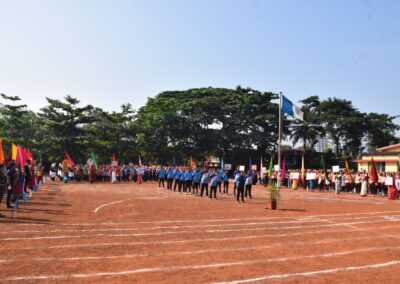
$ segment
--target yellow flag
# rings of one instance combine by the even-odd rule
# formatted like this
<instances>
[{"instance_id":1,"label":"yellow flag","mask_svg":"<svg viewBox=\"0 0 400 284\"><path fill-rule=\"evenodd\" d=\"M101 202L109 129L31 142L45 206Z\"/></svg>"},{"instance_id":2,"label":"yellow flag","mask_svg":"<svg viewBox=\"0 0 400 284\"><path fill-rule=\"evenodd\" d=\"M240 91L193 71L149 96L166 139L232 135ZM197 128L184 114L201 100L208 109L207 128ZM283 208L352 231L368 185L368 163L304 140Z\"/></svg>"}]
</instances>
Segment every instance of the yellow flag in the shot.
<instances>
[{"instance_id":1,"label":"yellow flag","mask_svg":"<svg viewBox=\"0 0 400 284\"><path fill-rule=\"evenodd\" d=\"M12 145L12 160L16 161L18 148L13 142Z\"/></svg>"}]
</instances>

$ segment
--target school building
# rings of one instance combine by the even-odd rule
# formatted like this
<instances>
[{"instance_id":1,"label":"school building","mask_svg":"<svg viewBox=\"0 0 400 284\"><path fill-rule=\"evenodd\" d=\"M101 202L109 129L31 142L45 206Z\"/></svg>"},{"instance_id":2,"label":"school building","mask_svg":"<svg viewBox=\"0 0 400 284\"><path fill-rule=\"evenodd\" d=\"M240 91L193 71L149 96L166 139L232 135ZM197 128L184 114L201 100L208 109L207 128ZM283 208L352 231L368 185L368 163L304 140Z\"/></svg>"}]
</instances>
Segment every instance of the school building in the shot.
<instances>
[{"instance_id":1,"label":"school building","mask_svg":"<svg viewBox=\"0 0 400 284\"><path fill-rule=\"evenodd\" d=\"M358 163L358 171L362 171L364 170L369 172L371 165L371 159L373 158L376 168L378 172L382 171L389 172L395 172L399 171L400 147L400 143L392 145L376 149L376 152L365 155L362 155L361 159L353 160Z\"/></svg>"}]
</instances>

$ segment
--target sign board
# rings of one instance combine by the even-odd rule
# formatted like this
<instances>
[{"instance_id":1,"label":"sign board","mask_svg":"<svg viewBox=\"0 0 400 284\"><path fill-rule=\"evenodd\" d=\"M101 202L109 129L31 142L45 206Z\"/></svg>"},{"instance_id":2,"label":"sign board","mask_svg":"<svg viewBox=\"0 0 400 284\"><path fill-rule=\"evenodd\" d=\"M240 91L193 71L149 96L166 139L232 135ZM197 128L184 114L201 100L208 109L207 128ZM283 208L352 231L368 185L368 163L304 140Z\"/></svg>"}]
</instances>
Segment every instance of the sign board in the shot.
<instances>
[{"instance_id":1,"label":"sign board","mask_svg":"<svg viewBox=\"0 0 400 284\"><path fill-rule=\"evenodd\" d=\"M386 177L385 180L385 185L389 186L393 186L393 177Z\"/></svg>"},{"instance_id":2,"label":"sign board","mask_svg":"<svg viewBox=\"0 0 400 284\"><path fill-rule=\"evenodd\" d=\"M316 173L307 173L306 178L306 180L315 180L316 178Z\"/></svg>"},{"instance_id":3,"label":"sign board","mask_svg":"<svg viewBox=\"0 0 400 284\"><path fill-rule=\"evenodd\" d=\"M293 180L298 180L299 179L300 173L296 172L294 173L290 173L290 179Z\"/></svg>"},{"instance_id":4,"label":"sign board","mask_svg":"<svg viewBox=\"0 0 400 284\"><path fill-rule=\"evenodd\" d=\"M112 161L111 166L113 167L117 167L118 165L118 161Z\"/></svg>"},{"instance_id":5,"label":"sign board","mask_svg":"<svg viewBox=\"0 0 400 284\"><path fill-rule=\"evenodd\" d=\"M245 171L245 166L244 165L240 165L239 167L239 171Z\"/></svg>"},{"instance_id":6,"label":"sign board","mask_svg":"<svg viewBox=\"0 0 400 284\"><path fill-rule=\"evenodd\" d=\"M224 164L224 170L228 171L232 170L232 164Z\"/></svg>"},{"instance_id":7,"label":"sign board","mask_svg":"<svg viewBox=\"0 0 400 284\"><path fill-rule=\"evenodd\" d=\"M274 171L279 171L279 165L274 165Z\"/></svg>"},{"instance_id":8,"label":"sign board","mask_svg":"<svg viewBox=\"0 0 400 284\"><path fill-rule=\"evenodd\" d=\"M256 171L257 169L257 165L252 165L252 170Z\"/></svg>"},{"instance_id":9,"label":"sign board","mask_svg":"<svg viewBox=\"0 0 400 284\"><path fill-rule=\"evenodd\" d=\"M332 172L335 173L339 173L340 172L340 168L338 164L337 166L332 166Z\"/></svg>"},{"instance_id":10,"label":"sign board","mask_svg":"<svg viewBox=\"0 0 400 284\"><path fill-rule=\"evenodd\" d=\"M266 174L267 172L267 168L266 167L262 167L261 172L262 174Z\"/></svg>"}]
</instances>

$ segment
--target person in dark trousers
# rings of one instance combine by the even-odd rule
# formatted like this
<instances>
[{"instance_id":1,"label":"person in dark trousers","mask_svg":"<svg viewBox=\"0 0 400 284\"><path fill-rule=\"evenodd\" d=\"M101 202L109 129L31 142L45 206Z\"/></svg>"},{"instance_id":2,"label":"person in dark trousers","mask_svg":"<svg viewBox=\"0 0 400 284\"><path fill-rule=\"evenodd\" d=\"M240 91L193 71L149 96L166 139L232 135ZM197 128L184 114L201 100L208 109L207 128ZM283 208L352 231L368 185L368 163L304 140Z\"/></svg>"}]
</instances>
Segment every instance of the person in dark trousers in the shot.
<instances>
[{"instance_id":1,"label":"person in dark trousers","mask_svg":"<svg viewBox=\"0 0 400 284\"><path fill-rule=\"evenodd\" d=\"M252 186L253 176L250 170L245 177L246 178L245 185L245 196L247 199L248 195L250 199L252 199L251 190L252 190Z\"/></svg>"},{"instance_id":2,"label":"person in dark trousers","mask_svg":"<svg viewBox=\"0 0 400 284\"><path fill-rule=\"evenodd\" d=\"M3 197L3 196L5 192L8 188L8 182L7 177L4 173L4 165L2 164L0 164L0 204L2 203ZM5 215L1 214L0 213L0 217L5 217Z\"/></svg>"},{"instance_id":3,"label":"person in dark trousers","mask_svg":"<svg viewBox=\"0 0 400 284\"><path fill-rule=\"evenodd\" d=\"M206 196L208 196L208 187L209 177L209 173L210 172L206 171L204 172L203 173L201 179L201 192L200 196L202 197L205 189L206 192Z\"/></svg>"},{"instance_id":4,"label":"person in dark trousers","mask_svg":"<svg viewBox=\"0 0 400 284\"><path fill-rule=\"evenodd\" d=\"M226 170L224 174L223 173L224 188L223 193L227 195L228 195L229 183L229 178L228 173Z\"/></svg>"},{"instance_id":5,"label":"person in dark trousers","mask_svg":"<svg viewBox=\"0 0 400 284\"><path fill-rule=\"evenodd\" d=\"M178 169L176 169L174 175L175 182L174 185L174 190L175 192L178 186L178 191L180 191L180 187L181 187L180 183L180 179L181 171Z\"/></svg>"},{"instance_id":6,"label":"person in dark trousers","mask_svg":"<svg viewBox=\"0 0 400 284\"><path fill-rule=\"evenodd\" d=\"M246 178L243 171L241 173L240 171L240 176L238 177L237 184L237 201L240 202L240 195L243 203L244 201L244 194Z\"/></svg>"},{"instance_id":7,"label":"person in dark trousers","mask_svg":"<svg viewBox=\"0 0 400 284\"><path fill-rule=\"evenodd\" d=\"M31 178L30 161L29 159L27 160L26 161L26 165L24 167L24 192L27 193L27 189L30 181L32 177Z\"/></svg>"},{"instance_id":8,"label":"person in dark trousers","mask_svg":"<svg viewBox=\"0 0 400 284\"><path fill-rule=\"evenodd\" d=\"M172 186L174 178L174 169L171 167L169 167L166 173L167 177L167 189L171 191L172 190Z\"/></svg>"},{"instance_id":9,"label":"person in dark trousers","mask_svg":"<svg viewBox=\"0 0 400 284\"><path fill-rule=\"evenodd\" d=\"M7 201L6 200L7 206L7 208L13 208L13 206L11 206L11 201L13 190L13 186L19 181L17 180L18 176L16 174L16 166L14 162L12 162L11 164L10 162L9 168L7 172L8 182Z\"/></svg>"},{"instance_id":10,"label":"person in dark trousers","mask_svg":"<svg viewBox=\"0 0 400 284\"><path fill-rule=\"evenodd\" d=\"M218 177L217 173L214 172L216 171L213 171L210 176L210 196L208 196L212 199L214 194L214 198L217 199L216 195L218 184Z\"/></svg>"}]
</instances>

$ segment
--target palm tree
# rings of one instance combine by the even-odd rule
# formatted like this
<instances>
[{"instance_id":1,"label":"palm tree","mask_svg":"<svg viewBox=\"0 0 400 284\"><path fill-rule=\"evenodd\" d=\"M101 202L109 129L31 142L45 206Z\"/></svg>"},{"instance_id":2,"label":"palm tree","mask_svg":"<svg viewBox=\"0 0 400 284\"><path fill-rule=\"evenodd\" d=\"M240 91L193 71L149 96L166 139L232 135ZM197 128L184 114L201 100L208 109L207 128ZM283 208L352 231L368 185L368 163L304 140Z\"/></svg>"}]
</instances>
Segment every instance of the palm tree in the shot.
<instances>
[{"instance_id":1,"label":"palm tree","mask_svg":"<svg viewBox=\"0 0 400 284\"><path fill-rule=\"evenodd\" d=\"M323 135L323 128L318 121L319 113L318 106L320 102L318 96L312 96L301 101L300 101L304 105L300 108L304 113L303 121L297 119L293 121L290 127L291 133L290 138L292 139L293 145L297 144L300 141L302 141L304 150L312 149L317 142L318 141L318 137Z\"/></svg>"}]
</instances>

